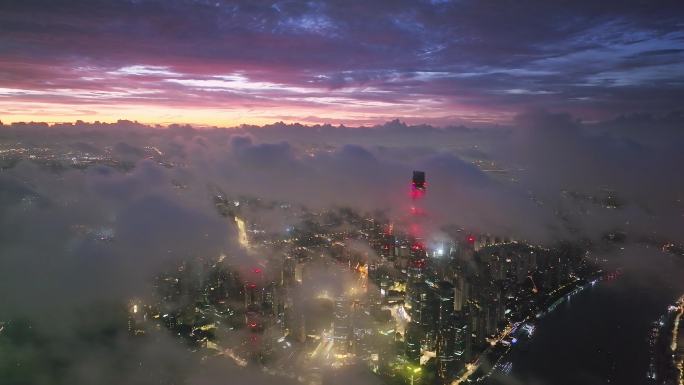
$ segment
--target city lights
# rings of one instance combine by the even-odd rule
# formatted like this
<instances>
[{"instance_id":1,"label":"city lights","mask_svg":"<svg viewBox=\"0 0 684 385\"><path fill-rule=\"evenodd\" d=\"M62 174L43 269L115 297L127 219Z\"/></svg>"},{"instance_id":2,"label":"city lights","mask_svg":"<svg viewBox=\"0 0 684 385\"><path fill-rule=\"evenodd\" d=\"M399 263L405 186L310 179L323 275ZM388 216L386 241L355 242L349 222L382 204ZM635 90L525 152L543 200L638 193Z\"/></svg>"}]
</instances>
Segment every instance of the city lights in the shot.
<instances>
[{"instance_id":1,"label":"city lights","mask_svg":"<svg viewBox=\"0 0 684 385\"><path fill-rule=\"evenodd\" d=\"M544 1L421 0L417 1L233 0L0 0L0 385L589 385L684 385L684 1Z\"/></svg>"}]
</instances>

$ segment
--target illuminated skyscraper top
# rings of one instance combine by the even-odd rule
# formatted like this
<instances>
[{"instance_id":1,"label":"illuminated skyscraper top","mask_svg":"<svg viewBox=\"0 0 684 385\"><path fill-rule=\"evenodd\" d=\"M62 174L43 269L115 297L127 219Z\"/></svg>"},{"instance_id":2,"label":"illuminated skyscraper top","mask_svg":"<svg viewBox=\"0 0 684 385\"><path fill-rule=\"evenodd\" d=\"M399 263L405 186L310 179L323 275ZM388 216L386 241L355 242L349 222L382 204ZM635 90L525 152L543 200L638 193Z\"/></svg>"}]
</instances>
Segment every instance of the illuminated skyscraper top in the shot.
<instances>
[{"instance_id":1,"label":"illuminated skyscraper top","mask_svg":"<svg viewBox=\"0 0 684 385\"><path fill-rule=\"evenodd\" d=\"M426 181L425 172L421 171L413 171L412 183L411 188L411 197L415 200L421 198L425 195L426 189Z\"/></svg>"},{"instance_id":2,"label":"illuminated skyscraper top","mask_svg":"<svg viewBox=\"0 0 684 385\"><path fill-rule=\"evenodd\" d=\"M421 171L413 171L413 175L412 182L414 188L416 189L423 190L424 192L426 185L426 181L425 172Z\"/></svg>"}]
</instances>

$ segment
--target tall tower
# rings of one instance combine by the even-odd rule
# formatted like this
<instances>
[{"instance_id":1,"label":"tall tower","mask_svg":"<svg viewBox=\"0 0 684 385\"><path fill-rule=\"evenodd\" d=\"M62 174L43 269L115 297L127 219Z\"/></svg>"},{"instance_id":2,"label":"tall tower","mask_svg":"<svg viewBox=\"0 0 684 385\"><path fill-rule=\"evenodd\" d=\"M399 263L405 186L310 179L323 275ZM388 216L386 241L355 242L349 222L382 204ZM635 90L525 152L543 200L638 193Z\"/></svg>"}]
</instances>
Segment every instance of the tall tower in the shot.
<instances>
[{"instance_id":1,"label":"tall tower","mask_svg":"<svg viewBox=\"0 0 684 385\"><path fill-rule=\"evenodd\" d=\"M262 331L264 326L263 323L263 308L265 300L264 293L265 293L262 275L262 270L259 268L254 268L249 281L244 284L244 289L245 319L246 325L252 331Z\"/></svg>"},{"instance_id":2,"label":"tall tower","mask_svg":"<svg viewBox=\"0 0 684 385\"><path fill-rule=\"evenodd\" d=\"M420 222L423 212L421 204L426 191L425 173L421 171L414 171L410 189L411 203L409 230L411 245L407 271L406 294L405 302L411 321L407 329L405 338L406 344L406 354L411 361L418 362L421 354L421 347L425 345L433 322L431 308L431 291L425 281L425 270L427 266L427 255L423 241L423 230Z\"/></svg>"},{"instance_id":3,"label":"tall tower","mask_svg":"<svg viewBox=\"0 0 684 385\"><path fill-rule=\"evenodd\" d=\"M426 188L426 177L425 172L421 171L413 171L412 185L412 189L415 191L415 195L424 195Z\"/></svg>"},{"instance_id":4,"label":"tall tower","mask_svg":"<svg viewBox=\"0 0 684 385\"><path fill-rule=\"evenodd\" d=\"M411 245L407 271L406 299L405 302L409 308L413 307L417 293L415 289L417 284L424 281L424 273L427 263L427 255L423 241L423 230L420 221L423 211L421 206L422 200L426 192L426 185L425 172L421 171L413 171L413 176L411 186L411 219L409 225L409 233L411 240Z\"/></svg>"}]
</instances>

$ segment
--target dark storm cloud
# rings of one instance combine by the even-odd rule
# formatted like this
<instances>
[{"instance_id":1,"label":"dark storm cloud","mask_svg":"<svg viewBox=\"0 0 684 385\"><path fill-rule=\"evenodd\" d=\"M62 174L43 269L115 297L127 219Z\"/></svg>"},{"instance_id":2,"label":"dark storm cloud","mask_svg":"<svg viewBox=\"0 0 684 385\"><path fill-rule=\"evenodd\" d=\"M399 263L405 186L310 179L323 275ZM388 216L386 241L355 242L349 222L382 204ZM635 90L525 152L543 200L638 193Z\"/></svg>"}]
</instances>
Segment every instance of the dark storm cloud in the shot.
<instances>
[{"instance_id":1,"label":"dark storm cloud","mask_svg":"<svg viewBox=\"0 0 684 385\"><path fill-rule=\"evenodd\" d=\"M522 2L458 1L289 2L159 1L134 1L7 1L0 5L0 26L3 57L0 61L0 84L4 100L91 105L116 102L150 105L223 107L231 103L261 108L277 105L313 107L324 117L332 91L347 90L345 94L334 94L336 103L348 112L359 112L357 103L385 103L409 106L409 100L423 108L403 113L410 118L437 119L443 124L462 118L500 120L529 106L568 110L587 119L604 118L631 111L665 112L684 97L682 85L684 38L681 3L675 1L657 2ZM366 119L377 121L380 111L366 111Z\"/></svg>"}]
</instances>

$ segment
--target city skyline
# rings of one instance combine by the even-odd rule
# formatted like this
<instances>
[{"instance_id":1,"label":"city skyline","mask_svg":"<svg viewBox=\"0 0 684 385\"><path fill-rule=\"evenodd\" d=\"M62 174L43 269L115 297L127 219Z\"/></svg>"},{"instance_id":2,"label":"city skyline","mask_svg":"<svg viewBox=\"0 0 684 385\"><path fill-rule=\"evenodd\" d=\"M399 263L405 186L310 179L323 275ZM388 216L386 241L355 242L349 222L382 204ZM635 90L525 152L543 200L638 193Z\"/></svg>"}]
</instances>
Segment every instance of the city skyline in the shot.
<instances>
[{"instance_id":1,"label":"city skyline","mask_svg":"<svg viewBox=\"0 0 684 385\"><path fill-rule=\"evenodd\" d=\"M0 385L684 385L684 107L684 7L681 1L283 0L0 0Z\"/></svg>"}]
</instances>

